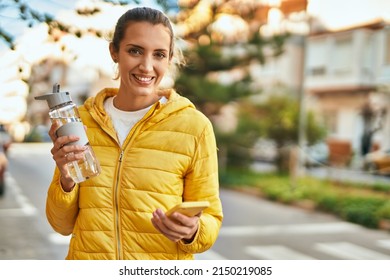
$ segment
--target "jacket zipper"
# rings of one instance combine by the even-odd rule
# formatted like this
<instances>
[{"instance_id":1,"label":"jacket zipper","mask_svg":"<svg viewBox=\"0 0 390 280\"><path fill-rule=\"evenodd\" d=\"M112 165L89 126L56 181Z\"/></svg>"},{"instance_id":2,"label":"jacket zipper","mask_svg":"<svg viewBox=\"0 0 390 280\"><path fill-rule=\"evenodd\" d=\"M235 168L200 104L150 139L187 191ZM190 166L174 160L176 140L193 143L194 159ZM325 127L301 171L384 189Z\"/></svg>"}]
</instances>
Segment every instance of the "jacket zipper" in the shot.
<instances>
[{"instance_id":1,"label":"jacket zipper","mask_svg":"<svg viewBox=\"0 0 390 280\"><path fill-rule=\"evenodd\" d=\"M120 224L119 205L118 200L119 202L119 186L122 160L123 158L124 152L130 144L132 139L141 126L153 115L156 109L156 107L153 108L152 112L146 114L143 119L136 123L133 128L130 132L131 134L130 138L125 146L121 148L121 151L118 162L118 167L116 184L115 189L115 200L116 222L116 227L117 249L117 259L122 261L123 257L121 251L121 247L122 241L121 243L120 228Z\"/></svg>"},{"instance_id":2,"label":"jacket zipper","mask_svg":"<svg viewBox=\"0 0 390 280\"><path fill-rule=\"evenodd\" d=\"M122 161L124 150L122 149L119 157L118 164L118 168L116 184L115 191L115 203L116 223L116 229L117 249L117 259L120 260L122 259L121 248L121 244L120 227L120 223L119 206L118 202L119 198L119 193L118 195L119 190L120 172Z\"/></svg>"}]
</instances>

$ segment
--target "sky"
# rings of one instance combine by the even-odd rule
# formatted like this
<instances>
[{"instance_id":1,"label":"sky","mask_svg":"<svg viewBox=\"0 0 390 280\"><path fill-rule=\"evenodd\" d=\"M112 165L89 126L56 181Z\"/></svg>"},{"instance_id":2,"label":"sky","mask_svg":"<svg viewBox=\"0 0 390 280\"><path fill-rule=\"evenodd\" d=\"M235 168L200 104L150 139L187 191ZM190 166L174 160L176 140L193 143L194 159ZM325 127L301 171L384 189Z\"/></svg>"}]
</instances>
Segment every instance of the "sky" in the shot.
<instances>
[{"instance_id":1,"label":"sky","mask_svg":"<svg viewBox=\"0 0 390 280\"><path fill-rule=\"evenodd\" d=\"M374 20L383 19L390 21L390 0L308 0L308 14L317 18L329 29L338 29L363 23L368 23ZM118 6L112 6L105 4L104 12L97 16L91 18L81 17L74 13L74 7L85 7L95 0L28 0L30 6L42 12L48 13L65 22L78 25L80 27L90 26L107 32L112 30L118 17L124 12L126 8ZM10 30L17 35L21 48L28 52L31 61L37 61L46 49L52 47L45 44L46 38L46 32L44 27L38 26L33 31L27 28L25 24L21 23L18 19L18 12L14 9L0 9L0 27L6 30ZM98 40L89 36L85 36L82 40L78 40L69 36L64 41L74 55L79 57L78 63L96 63L96 53L101 53L106 51L107 40ZM0 55L8 49L4 41L0 40ZM146 0L141 3L147 6L154 6L154 0ZM107 55L105 64L109 63L109 58ZM94 49L90 49L91 44L95 45Z\"/></svg>"},{"instance_id":2,"label":"sky","mask_svg":"<svg viewBox=\"0 0 390 280\"><path fill-rule=\"evenodd\" d=\"M12 8L2 9L0 11L0 27L17 35L19 44L19 52L11 52L0 39L0 81L2 85L0 97L4 97L0 103L0 111L6 111L8 117L12 114L23 114L26 106L24 101L28 91L25 84L20 79L19 67L21 59L27 63L36 62L47 53L52 52L64 60L64 55L57 45L48 43L46 39L47 35L44 25L40 25L33 29L24 28L18 19L18 11ZM342 29L346 27L367 23L380 19L390 21L390 0L308 0L308 13L313 17L317 17L328 29ZM82 27L88 25L107 30L112 30L118 17L124 12L126 8L117 6L104 9L104 13L91 19L83 20L73 12L76 5L88 5L92 0L29 0L28 4L39 11L51 14L62 20ZM112 72L112 61L109 55L107 39L99 39L93 36L84 36L81 40L69 35L62 38L63 43L67 45L67 56L78 56L74 66L86 69L98 69L102 71ZM146 6L154 6L154 0L146 0L141 3ZM8 89L13 92L18 90L19 94L7 94ZM29 67L24 67L27 72L22 74L27 76ZM8 3L1 1L2 5ZM80 80L80 76L75 78ZM4 98L8 98L6 103ZM87 74L88 70L83 72Z\"/></svg>"},{"instance_id":3,"label":"sky","mask_svg":"<svg viewBox=\"0 0 390 280\"><path fill-rule=\"evenodd\" d=\"M321 20L329 29L341 29L347 27L370 22L376 19L383 19L390 22L390 0L309 0L308 9L308 13L312 16L314 16Z\"/></svg>"},{"instance_id":4,"label":"sky","mask_svg":"<svg viewBox=\"0 0 390 280\"><path fill-rule=\"evenodd\" d=\"M374 20L380 18L386 19L390 22L390 0L308 0L308 10L309 14L318 18L330 29L336 29L350 26ZM70 12L77 5L85 6L94 0L29 0L28 3L37 10L45 12L64 18L64 17L76 22L78 21ZM13 9L0 10L0 27L6 30L10 30L18 35L22 34L24 30L23 26L17 18L17 12ZM114 18L112 14L110 18L101 17L93 22L97 27L108 26ZM148 6L153 5L153 0L142 1L143 4ZM4 42L0 41L0 52L6 46Z\"/></svg>"}]
</instances>

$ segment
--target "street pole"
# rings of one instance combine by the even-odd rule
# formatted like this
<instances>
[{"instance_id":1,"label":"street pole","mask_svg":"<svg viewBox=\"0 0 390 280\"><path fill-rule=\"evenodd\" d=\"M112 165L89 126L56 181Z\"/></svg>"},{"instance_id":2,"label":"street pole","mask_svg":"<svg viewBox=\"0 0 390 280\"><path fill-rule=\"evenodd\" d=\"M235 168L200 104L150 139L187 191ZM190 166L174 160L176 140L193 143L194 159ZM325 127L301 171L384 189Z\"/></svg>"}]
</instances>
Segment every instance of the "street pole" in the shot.
<instances>
[{"instance_id":1,"label":"street pole","mask_svg":"<svg viewBox=\"0 0 390 280\"><path fill-rule=\"evenodd\" d=\"M305 158L306 136L306 121L307 123L306 114L306 100L305 87L304 82L305 84L306 67L305 62L306 64L306 51L307 53L306 46L307 44L306 39L306 35L301 35L302 43L302 61L300 73L301 73L301 77L299 87L299 109L298 132L298 141L297 164L297 176L299 177L304 176L306 172L305 163Z\"/></svg>"}]
</instances>

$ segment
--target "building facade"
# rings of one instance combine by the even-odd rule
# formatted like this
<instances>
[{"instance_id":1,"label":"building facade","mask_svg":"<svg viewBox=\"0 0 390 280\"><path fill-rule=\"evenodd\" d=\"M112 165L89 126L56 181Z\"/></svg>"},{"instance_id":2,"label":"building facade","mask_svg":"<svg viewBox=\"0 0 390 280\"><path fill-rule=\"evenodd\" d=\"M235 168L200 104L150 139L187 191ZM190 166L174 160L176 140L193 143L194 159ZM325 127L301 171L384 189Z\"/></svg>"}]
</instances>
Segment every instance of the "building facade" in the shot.
<instances>
[{"instance_id":1,"label":"building facade","mask_svg":"<svg viewBox=\"0 0 390 280\"><path fill-rule=\"evenodd\" d=\"M345 142L350 145L352 154L356 156L362 156L366 153L378 149L390 149L390 143L390 62L390 25L382 21L372 23L338 31L313 33L307 37L305 56L305 71L304 88L307 101L310 107L315 109L325 124L328 131L328 141ZM369 136L370 140L367 145L365 136Z\"/></svg>"}]
</instances>

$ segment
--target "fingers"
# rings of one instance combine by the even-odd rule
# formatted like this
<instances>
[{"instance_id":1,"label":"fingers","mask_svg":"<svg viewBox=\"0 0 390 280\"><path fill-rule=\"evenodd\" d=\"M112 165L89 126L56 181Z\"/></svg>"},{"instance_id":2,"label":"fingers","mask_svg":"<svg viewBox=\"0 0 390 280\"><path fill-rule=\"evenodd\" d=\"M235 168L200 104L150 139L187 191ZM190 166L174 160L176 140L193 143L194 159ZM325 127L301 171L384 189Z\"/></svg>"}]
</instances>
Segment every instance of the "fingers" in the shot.
<instances>
[{"instance_id":1,"label":"fingers","mask_svg":"<svg viewBox=\"0 0 390 280\"><path fill-rule=\"evenodd\" d=\"M48 133L53 143L54 143L57 138L57 136L56 132L59 126L57 126L59 125L55 123L51 123L53 124L51 125Z\"/></svg>"},{"instance_id":2,"label":"fingers","mask_svg":"<svg viewBox=\"0 0 390 280\"><path fill-rule=\"evenodd\" d=\"M58 137L56 132L59 126L55 123L53 123L50 128L49 133L48 133L53 143L53 148L52 146L51 153L53 158L61 174L61 184L62 188L66 191L70 191L74 187L74 183L69 173L68 163L79 160L84 158L84 154L82 152L87 148L86 146L72 145L71 143L79 140L79 137L74 135L72 136L64 136Z\"/></svg>"},{"instance_id":3,"label":"fingers","mask_svg":"<svg viewBox=\"0 0 390 280\"><path fill-rule=\"evenodd\" d=\"M79 160L84 158L84 154L82 152L88 147L76 145L72 145L71 143L79 140L79 136L65 136L57 137L55 130L56 126L52 125L50 129L49 134L53 142L53 146L51 150L52 157L54 160L63 178L69 179L70 177L68 173L68 169L67 164L74 161Z\"/></svg>"},{"instance_id":4,"label":"fingers","mask_svg":"<svg viewBox=\"0 0 390 280\"><path fill-rule=\"evenodd\" d=\"M197 216L192 217L188 217L179 213L174 213L168 218L165 214L161 209L157 209L153 214L153 216L151 220L154 227L167 237L169 239L175 242L184 239L191 239L197 231L199 223L199 217Z\"/></svg>"},{"instance_id":5,"label":"fingers","mask_svg":"<svg viewBox=\"0 0 390 280\"><path fill-rule=\"evenodd\" d=\"M76 141L80 138L76 136L61 136L63 137L58 137L54 142L54 144L51 150L51 154L53 155L53 159L57 161L57 159L64 158L68 159L73 157L73 161L75 158L73 154L76 154L81 152L85 150L86 148L85 146L75 145L71 145L71 143Z\"/></svg>"}]
</instances>

